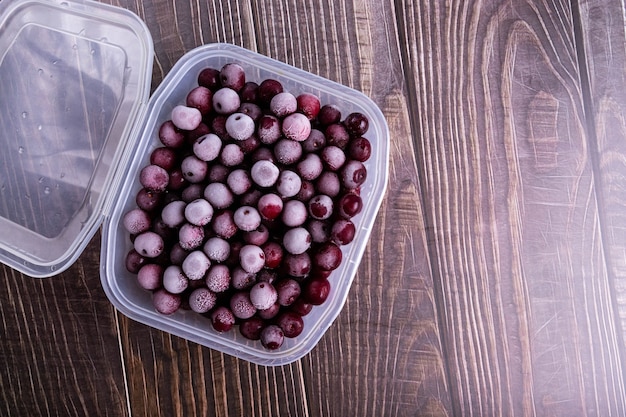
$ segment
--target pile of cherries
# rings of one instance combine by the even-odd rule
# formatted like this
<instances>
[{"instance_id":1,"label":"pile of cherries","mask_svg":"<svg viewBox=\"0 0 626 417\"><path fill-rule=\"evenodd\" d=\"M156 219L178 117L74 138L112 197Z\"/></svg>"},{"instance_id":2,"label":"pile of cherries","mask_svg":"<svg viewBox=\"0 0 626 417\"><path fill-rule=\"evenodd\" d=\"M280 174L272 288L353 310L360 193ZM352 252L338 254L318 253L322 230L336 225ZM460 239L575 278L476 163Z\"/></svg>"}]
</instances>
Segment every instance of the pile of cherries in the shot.
<instances>
[{"instance_id":1,"label":"pile of cherries","mask_svg":"<svg viewBox=\"0 0 626 417\"><path fill-rule=\"evenodd\" d=\"M192 310L209 318L215 331L226 332L238 325L241 335L252 340L259 340L266 349L278 349L287 337L297 337L303 330L303 317L316 305L324 303L332 289L328 277L342 262L342 246L350 243L355 235L355 226L351 219L361 211L363 204L359 190L368 175L364 163L371 156L371 144L364 136L370 121L361 113L351 113L344 118L335 104L322 104L317 96L311 93L291 94L276 79L266 79L259 83L247 80L244 68L233 61L220 68L205 68L198 74L198 85L187 94L185 102L173 108L170 119L161 124L158 133L160 144L151 152L149 163L140 170L139 178L142 188L136 196L136 207L123 214L123 224L134 246L126 256L126 269L136 275L139 286L152 292L155 310L163 314L172 314L180 308Z\"/></svg>"}]
</instances>

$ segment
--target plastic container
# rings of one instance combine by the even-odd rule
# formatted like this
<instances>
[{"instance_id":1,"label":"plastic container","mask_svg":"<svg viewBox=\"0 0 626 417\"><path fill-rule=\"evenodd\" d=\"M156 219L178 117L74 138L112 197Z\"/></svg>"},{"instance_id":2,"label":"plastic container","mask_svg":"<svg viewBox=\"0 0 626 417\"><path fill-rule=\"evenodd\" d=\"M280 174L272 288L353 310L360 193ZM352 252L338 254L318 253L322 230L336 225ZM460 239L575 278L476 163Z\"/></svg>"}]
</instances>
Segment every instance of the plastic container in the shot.
<instances>
[{"instance_id":1,"label":"plastic container","mask_svg":"<svg viewBox=\"0 0 626 417\"><path fill-rule=\"evenodd\" d=\"M124 10L89 2L20 1L3 3L3 22L6 14L42 16L33 24L8 16L14 27L12 40L6 41L8 27L2 22L0 33L0 82L4 83L3 69L9 56L14 63L12 76L21 80L24 88L47 89L46 85L26 86L26 81L51 74L57 81L56 89L66 88L68 94L78 94L78 100L64 101L58 99L56 90L45 109L59 117L65 115L64 103L80 103L82 110L78 116L56 125L35 119L38 91L18 92L14 97L22 97L22 105L14 107L0 98L1 118L7 118L25 133L17 140L6 135L2 139L5 146L13 150L16 160L28 153L32 166L41 166L33 174L21 165L1 168L6 176L16 178L12 198L22 204L8 210L6 202L0 209L0 226L9 225L23 234L6 235L0 243L0 261L32 276L49 276L69 267L98 228L102 224L101 273L103 289L116 308L134 320L234 356L262 365L280 365L295 361L310 352L342 309L360 262L385 191L388 177L389 135L385 119L376 105L360 92L277 61L229 44L206 45L190 51L178 61L146 104L150 83L152 46L148 31L135 15ZM343 263L331 276L332 292L328 300L305 317L305 329L298 338L287 339L280 349L272 351L264 349L260 343L243 338L236 329L225 334L212 330L209 319L194 312L182 310L168 316L157 313L152 306L151 294L137 285L135 276L126 270L124 260L132 245L121 224L123 214L135 206L135 196L140 187L138 173L148 162L150 151L161 144L156 133L175 105L183 103L188 92L197 85L197 76L204 67L220 68L229 61L244 66L247 80L277 79L292 93L310 92L319 96L322 102L337 104L344 115L358 110L370 118L370 126L366 136L372 143L373 154L366 164L369 176L361 190L364 204L362 212L353 219L357 230L354 242L342 247ZM65 224L41 227L35 221L51 207L44 202L55 191L61 204L72 200L67 194L82 196L66 212ZM36 61L27 47L27 56L12 56L15 45L40 39L42 26L66 46L56 54L39 45ZM42 208L34 211L31 222L23 220L21 184L28 184L29 201L37 200ZM68 241L67 248L59 259L46 259L41 249L57 243L59 236ZM36 147L27 141L42 130L54 136L58 149L51 147L42 139ZM61 61L75 63L66 73L50 74L51 69ZM97 100L86 97L79 92L96 88ZM20 71L22 59L31 62L29 72ZM69 28L56 27L74 19L79 23ZM89 162L84 171L78 167L84 160ZM78 135L79 128L86 128L88 134ZM101 61L88 61L91 56L100 56ZM48 13L55 13L65 18L55 19ZM76 223L78 230L69 234Z\"/></svg>"}]
</instances>

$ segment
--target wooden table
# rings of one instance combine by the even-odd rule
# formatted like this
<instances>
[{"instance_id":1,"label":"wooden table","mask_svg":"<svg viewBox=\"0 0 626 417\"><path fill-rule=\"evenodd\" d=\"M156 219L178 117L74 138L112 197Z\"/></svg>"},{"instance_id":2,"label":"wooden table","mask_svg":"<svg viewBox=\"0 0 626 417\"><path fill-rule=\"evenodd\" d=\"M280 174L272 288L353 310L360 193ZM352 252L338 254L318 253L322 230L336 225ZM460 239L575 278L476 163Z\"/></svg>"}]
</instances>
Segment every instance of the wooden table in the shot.
<instances>
[{"instance_id":1,"label":"wooden table","mask_svg":"<svg viewBox=\"0 0 626 417\"><path fill-rule=\"evenodd\" d=\"M311 353L295 363L280 367L259 367L137 323L117 312L105 297L99 278L100 235L96 235L78 261L59 277L36 280L0 266L0 414L4 416L540 416L626 416L626 389L624 375L626 320L626 40L624 12L619 1L373 1L136 1L115 0L111 3L134 11L147 23L155 42L153 90L184 53L204 43L228 41L365 92L384 111L392 134L389 188L343 312Z\"/></svg>"}]
</instances>

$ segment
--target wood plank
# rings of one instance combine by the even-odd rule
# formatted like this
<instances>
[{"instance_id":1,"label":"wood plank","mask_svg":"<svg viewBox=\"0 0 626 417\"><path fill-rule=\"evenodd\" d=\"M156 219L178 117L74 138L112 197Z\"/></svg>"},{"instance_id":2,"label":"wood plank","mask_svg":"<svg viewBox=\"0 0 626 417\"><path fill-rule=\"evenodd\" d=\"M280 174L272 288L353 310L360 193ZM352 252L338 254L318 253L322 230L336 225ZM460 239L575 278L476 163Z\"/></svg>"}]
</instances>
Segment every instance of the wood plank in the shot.
<instances>
[{"instance_id":1,"label":"wood plank","mask_svg":"<svg viewBox=\"0 0 626 417\"><path fill-rule=\"evenodd\" d=\"M615 1L586 1L580 2L581 37L586 59L585 69L589 82L589 101L591 121L590 128L590 136L593 140L592 149L598 152L596 161L599 204L602 210L602 237L606 250L609 273L612 279L623 348L626 335L626 158L626 93L623 88L626 83L626 34L623 2Z\"/></svg>"},{"instance_id":2,"label":"wood plank","mask_svg":"<svg viewBox=\"0 0 626 417\"><path fill-rule=\"evenodd\" d=\"M411 139L414 133L407 117L409 105L396 38L393 3L315 1L288 4L256 3L257 37L260 52L361 91L372 98L383 111L390 126L392 144L389 187L367 250L343 311L313 352L304 359L305 377L311 415L408 415L450 415L452 409L449 398L439 330L434 303L433 285L414 149Z\"/></svg>"},{"instance_id":3,"label":"wood plank","mask_svg":"<svg viewBox=\"0 0 626 417\"><path fill-rule=\"evenodd\" d=\"M129 416L126 390L118 337L118 325L115 311L102 290L99 279L99 235L89 245L84 255L66 272L54 278L36 279L25 276L6 266L0 266L0 276L3 283L0 289L0 414L4 416L87 416L98 410L101 416Z\"/></svg>"},{"instance_id":4,"label":"wood plank","mask_svg":"<svg viewBox=\"0 0 626 417\"><path fill-rule=\"evenodd\" d=\"M415 124L418 161L431 247L441 312L455 415L620 415L625 412L622 362L600 225L600 217L586 126L570 2L466 2L449 7L437 2L398 1L401 38L413 102L417 102L410 115Z\"/></svg>"}]
</instances>

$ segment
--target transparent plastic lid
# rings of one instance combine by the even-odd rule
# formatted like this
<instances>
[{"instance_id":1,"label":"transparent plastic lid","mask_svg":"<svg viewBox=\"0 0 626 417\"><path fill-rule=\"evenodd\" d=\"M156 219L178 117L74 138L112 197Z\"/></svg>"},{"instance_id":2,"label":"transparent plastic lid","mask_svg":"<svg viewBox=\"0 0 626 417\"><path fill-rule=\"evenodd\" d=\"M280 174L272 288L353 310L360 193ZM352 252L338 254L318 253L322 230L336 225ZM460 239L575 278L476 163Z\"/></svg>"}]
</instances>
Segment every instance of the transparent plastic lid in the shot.
<instances>
[{"instance_id":1,"label":"transparent plastic lid","mask_svg":"<svg viewBox=\"0 0 626 417\"><path fill-rule=\"evenodd\" d=\"M142 118L149 97L153 57L152 40L145 25L136 15L123 9L91 1L3 0L0 6L0 160L0 261L30 276L43 277L58 274L74 262L98 228L109 206L127 159L125 149L134 146L136 123Z\"/></svg>"}]
</instances>

